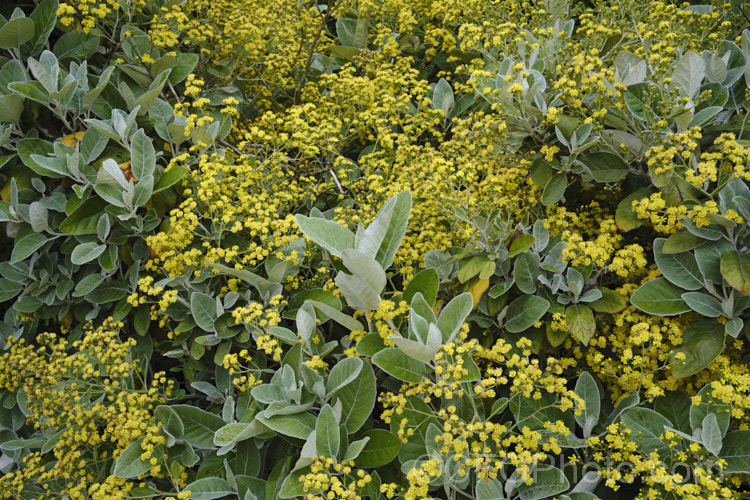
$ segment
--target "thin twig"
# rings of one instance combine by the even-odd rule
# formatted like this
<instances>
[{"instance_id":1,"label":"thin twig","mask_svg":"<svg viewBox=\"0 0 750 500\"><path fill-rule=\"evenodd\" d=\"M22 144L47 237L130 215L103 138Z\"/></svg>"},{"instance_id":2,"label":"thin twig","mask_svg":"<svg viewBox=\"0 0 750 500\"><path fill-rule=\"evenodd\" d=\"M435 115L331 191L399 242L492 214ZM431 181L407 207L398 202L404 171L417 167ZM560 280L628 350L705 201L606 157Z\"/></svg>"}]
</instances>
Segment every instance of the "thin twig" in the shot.
<instances>
[{"instance_id":1,"label":"thin twig","mask_svg":"<svg viewBox=\"0 0 750 500\"><path fill-rule=\"evenodd\" d=\"M345 193L335 173L332 168L328 168L328 171L332 177L336 186L341 194L345 194Z\"/></svg>"}]
</instances>

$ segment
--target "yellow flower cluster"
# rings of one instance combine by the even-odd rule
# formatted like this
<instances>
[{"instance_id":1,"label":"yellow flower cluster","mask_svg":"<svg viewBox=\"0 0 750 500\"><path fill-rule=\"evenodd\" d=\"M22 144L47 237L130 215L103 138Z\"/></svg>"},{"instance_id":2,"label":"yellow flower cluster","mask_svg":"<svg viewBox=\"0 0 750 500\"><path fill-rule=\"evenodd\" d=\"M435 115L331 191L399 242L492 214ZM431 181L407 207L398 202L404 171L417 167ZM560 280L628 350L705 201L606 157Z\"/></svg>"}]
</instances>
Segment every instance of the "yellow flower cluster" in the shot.
<instances>
[{"instance_id":1,"label":"yellow flower cluster","mask_svg":"<svg viewBox=\"0 0 750 500\"><path fill-rule=\"evenodd\" d=\"M222 366L229 371L229 375L233 376L232 383L235 388L240 392L245 392L262 383L261 377L262 375L261 369L253 362L253 354L246 349L242 349L239 353L229 353L225 355L222 361Z\"/></svg>"},{"instance_id":2,"label":"yellow flower cluster","mask_svg":"<svg viewBox=\"0 0 750 500\"><path fill-rule=\"evenodd\" d=\"M98 25L101 25L112 13L116 14L121 8L120 2L116 0L69 0L60 4L57 11L57 15L62 25L67 26L72 26L75 22L79 23L82 30L87 34ZM139 8L145 5L145 0L137 0L127 3L132 3L134 7Z\"/></svg>"},{"instance_id":3,"label":"yellow flower cluster","mask_svg":"<svg viewBox=\"0 0 750 500\"><path fill-rule=\"evenodd\" d=\"M588 443L594 451L591 455L593 459L602 462L606 456L610 459L609 465L600 472L608 487L617 490L624 484L644 481L645 485L637 498L647 499L658 498L671 494L678 498L694 500L707 498L722 499L736 499L741 498L740 492L727 486L731 478L722 477L722 460L715 461L702 445L666 429L658 438L670 449L670 461L677 460L692 467L670 468L656 450L648 454L640 450L631 430L622 423L616 423L609 426L603 438L597 437L589 438ZM685 473L690 474L689 481Z\"/></svg>"},{"instance_id":4,"label":"yellow flower cluster","mask_svg":"<svg viewBox=\"0 0 750 500\"><path fill-rule=\"evenodd\" d=\"M355 461L347 460L337 463L333 458L322 456L315 456L311 465L309 473L300 475L299 480L303 485L304 495L304 500L329 500L333 499L350 500L361 500L362 491L372 480L372 476L362 469L355 468Z\"/></svg>"},{"instance_id":5,"label":"yellow flower cluster","mask_svg":"<svg viewBox=\"0 0 750 500\"><path fill-rule=\"evenodd\" d=\"M124 324L106 320L99 328L86 327L83 339L71 342L50 332L37 337L37 346L28 345L22 340L13 343L0 359L0 387L13 391L23 388L27 395L28 421L41 430L51 429L61 431L59 438L50 451L56 460L50 468L43 461L44 453L34 451L25 457L23 468L0 478L0 498L24 498L27 492L44 498L103 499L126 498L135 483L109 475L109 467L100 468L100 464L114 461L133 442L143 437L141 459L150 461L154 466L148 474L158 478L165 472L160 461L165 440L153 415L154 410L175 388L162 372L154 373L152 386L134 386L132 374L138 371L138 361L131 358L130 351L136 340L121 341L118 335Z\"/></svg>"}]
</instances>

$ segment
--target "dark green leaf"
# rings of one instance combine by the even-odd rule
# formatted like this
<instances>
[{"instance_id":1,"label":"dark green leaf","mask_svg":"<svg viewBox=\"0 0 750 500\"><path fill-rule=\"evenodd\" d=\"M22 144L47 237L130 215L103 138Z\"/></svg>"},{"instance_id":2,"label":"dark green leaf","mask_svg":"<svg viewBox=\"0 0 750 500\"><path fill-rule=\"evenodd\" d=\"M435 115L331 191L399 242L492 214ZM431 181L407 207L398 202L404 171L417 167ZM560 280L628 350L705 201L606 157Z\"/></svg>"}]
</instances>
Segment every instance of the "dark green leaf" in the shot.
<instances>
[{"instance_id":1,"label":"dark green leaf","mask_svg":"<svg viewBox=\"0 0 750 500\"><path fill-rule=\"evenodd\" d=\"M372 429L365 433L363 437L369 437L369 440L360 454L356 462L358 466L362 467L373 468L380 467L389 463L396 457L401 447L401 442L397 436L390 432L382 429Z\"/></svg>"},{"instance_id":2,"label":"dark green leaf","mask_svg":"<svg viewBox=\"0 0 750 500\"><path fill-rule=\"evenodd\" d=\"M555 467L539 464L536 468L534 475L534 481L531 485L521 482L518 486L518 492L521 500L539 500L553 497L565 491L570 487L570 483L561 470Z\"/></svg>"},{"instance_id":3,"label":"dark green leaf","mask_svg":"<svg viewBox=\"0 0 750 500\"><path fill-rule=\"evenodd\" d=\"M644 284L635 291L631 297L631 303L639 309L647 313L662 316L670 316L684 313L690 311L690 308L681 297L683 290L675 286L664 278L657 278Z\"/></svg>"},{"instance_id":4,"label":"dark green leaf","mask_svg":"<svg viewBox=\"0 0 750 500\"><path fill-rule=\"evenodd\" d=\"M578 159L588 168L594 180L601 183L610 182L618 182L624 179L628 174L629 170L627 164L618 156L612 153L602 152L595 152L583 156Z\"/></svg>"},{"instance_id":5,"label":"dark green leaf","mask_svg":"<svg viewBox=\"0 0 750 500\"><path fill-rule=\"evenodd\" d=\"M691 309L706 317L714 318L722 315L722 310L721 303L714 297L705 293L697 292L686 292L681 295L682 298Z\"/></svg>"},{"instance_id":6,"label":"dark green leaf","mask_svg":"<svg viewBox=\"0 0 750 500\"><path fill-rule=\"evenodd\" d=\"M141 447L144 437L131 443L120 455L115 464L113 473L116 477L123 478L135 478L149 471L153 466L150 462L150 460L144 461L140 458L144 451Z\"/></svg>"},{"instance_id":7,"label":"dark green leaf","mask_svg":"<svg viewBox=\"0 0 750 500\"><path fill-rule=\"evenodd\" d=\"M506 321L504 326L507 331L513 333L519 333L529 328L535 323L541 319L550 307L549 302L543 298L532 295L526 295L514 300L509 307L506 316Z\"/></svg>"},{"instance_id":8,"label":"dark green leaf","mask_svg":"<svg viewBox=\"0 0 750 500\"><path fill-rule=\"evenodd\" d=\"M44 245L49 240L43 234L37 233L30 233L15 242L11 255L10 260L11 263L19 262L30 256Z\"/></svg>"},{"instance_id":9,"label":"dark green leaf","mask_svg":"<svg viewBox=\"0 0 750 500\"><path fill-rule=\"evenodd\" d=\"M327 457L337 459L340 447L340 437L338 423L330 405L326 404L321 410L316 422L315 432L316 438L316 450L317 454Z\"/></svg>"},{"instance_id":10,"label":"dark green leaf","mask_svg":"<svg viewBox=\"0 0 750 500\"><path fill-rule=\"evenodd\" d=\"M723 350L725 337L723 325L714 320L703 320L692 325L683 332L681 345L674 349L671 358L672 371L675 378L684 378L699 372L712 363Z\"/></svg>"},{"instance_id":11,"label":"dark green leaf","mask_svg":"<svg viewBox=\"0 0 750 500\"><path fill-rule=\"evenodd\" d=\"M662 248L662 252L665 254L673 254L682 252L696 248L706 242L706 240L695 235L686 230L680 230L668 237Z\"/></svg>"},{"instance_id":12,"label":"dark green leaf","mask_svg":"<svg viewBox=\"0 0 750 500\"><path fill-rule=\"evenodd\" d=\"M346 426L348 433L352 434L361 428L369 418L374 407L377 393L376 383L373 369L369 362L364 362L358 377L337 391L335 395L336 400L341 402L342 406L341 424Z\"/></svg>"},{"instance_id":13,"label":"dark green leaf","mask_svg":"<svg viewBox=\"0 0 750 500\"><path fill-rule=\"evenodd\" d=\"M386 348L375 354L372 358L372 363L379 367L387 373L396 378L403 381L413 383L418 383L424 380L425 374L425 365L422 363L406 355L399 348Z\"/></svg>"},{"instance_id":14,"label":"dark green leaf","mask_svg":"<svg viewBox=\"0 0 750 500\"><path fill-rule=\"evenodd\" d=\"M662 251L666 240L663 238L654 239L653 250L656 263L665 278L677 286L686 290L698 290L703 288L704 280L694 255L689 252L685 252L673 254L667 254Z\"/></svg>"},{"instance_id":15,"label":"dark green leaf","mask_svg":"<svg viewBox=\"0 0 750 500\"><path fill-rule=\"evenodd\" d=\"M627 305L627 300L617 292L608 288L603 287L599 287L595 289L600 291L602 295L599 299L593 301L588 304L595 312L604 312L612 314L622 311Z\"/></svg>"},{"instance_id":16,"label":"dark green leaf","mask_svg":"<svg viewBox=\"0 0 750 500\"><path fill-rule=\"evenodd\" d=\"M203 330L207 332L211 332L215 331L215 324L217 317L217 306L216 299L202 292L193 292L190 299L192 315L197 325Z\"/></svg>"},{"instance_id":17,"label":"dark green leaf","mask_svg":"<svg viewBox=\"0 0 750 500\"><path fill-rule=\"evenodd\" d=\"M721 256L720 267L721 274L727 282L744 296L750 295L750 256L742 255L732 249Z\"/></svg>"},{"instance_id":18,"label":"dark green leaf","mask_svg":"<svg viewBox=\"0 0 750 500\"><path fill-rule=\"evenodd\" d=\"M727 434L724 440L720 458L726 461L726 465L722 470L723 473L730 474L750 474L750 430L739 430Z\"/></svg>"},{"instance_id":19,"label":"dark green leaf","mask_svg":"<svg viewBox=\"0 0 750 500\"><path fill-rule=\"evenodd\" d=\"M207 477L197 480L187 485L184 490L190 491L190 499L195 500L211 500L221 498L234 493L233 489L227 481L218 477Z\"/></svg>"},{"instance_id":20,"label":"dark green leaf","mask_svg":"<svg viewBox=\"0 0 750 500\"><path fill-rule=\"evenodd\" d=\"M33 39L36 32L35 23L31 18L21 17L11 20L0 28L0 49L16 49L28 41Z\"/></svg>"},{"instance_id":21,"label":"dark green leaf","mask_svg":"<svg viewBox=\"0 0 750 500\"><path fill-rule=\"evenodd\" d=\"M196 407L187 405L172 405L170 407L178 416L184 426L184 439L193 446L200 449L209 449L214 447L213 439L215 432L226 424L219 416Z\"/></svg>"},{"instance_id":22,"label":"dark green leaf","mask_svg":"<svg viewBox=\"0 0 750 500\"><path fill-rule=\"evenodd\" d=\"M438 275L435 269L424 269L417 274L409 283L403 293L403 299L407 304L411 304L412 299L417 292L421 293L429 305L434 305L439 287L439 280Z\"/></svg>"},{"instance_id":23,"label":"dark green leaf","mask_svg":"<svg viewBox=\"0 0 750 500\"><path fill-rule=\"evenodd\" d=\"M545 186L541 198L543 205L548 206L557 203L562 197L565 192L568 183L566 175L563 173L559 173L552 176Z\"/></svg>"}]
</instances>

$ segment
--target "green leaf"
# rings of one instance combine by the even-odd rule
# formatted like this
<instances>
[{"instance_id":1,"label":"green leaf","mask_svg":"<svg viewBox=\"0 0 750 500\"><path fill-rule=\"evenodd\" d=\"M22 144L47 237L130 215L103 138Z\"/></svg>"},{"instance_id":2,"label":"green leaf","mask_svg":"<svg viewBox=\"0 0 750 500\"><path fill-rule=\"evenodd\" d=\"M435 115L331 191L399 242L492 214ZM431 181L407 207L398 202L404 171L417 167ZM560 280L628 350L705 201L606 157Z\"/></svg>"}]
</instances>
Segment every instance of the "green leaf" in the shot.
<instances>
[{"instance_id":1,"label":"green leaf","mask_svg":"<svg viewBox=\"0 0 750 500\"><path fill-rule=\"evenodd\" d=\"M107 205L105 201L98 197L91 197L85 201L72 212L62 223L60 227L61 231L71 235L95 234L97 230L97 225L102 212Z\"/></svg>"},{"instance_id":2,"label":"green leaf","mask_svg":"<svg viewBox=\"0 0 750 500\"><path fill-rule=\"evenodd\" d=\"M489 261L490 262L489 258L485 255L476 255L467 261L463 262L457 276L460 283L464 283L478 275Z\"/></svg>"},{"instance_id":3,"label":"green leaf","mask_svg":"<svg viewBox=\"0 0 750 500\"><path fill-rule=\"evenodd\" d=\"M570 483L561 470L555 467L542 465L537 465L534 475L534 480L531 486L522 481L518 486L518 493L521 500L539 500L553 497L565 491L570 487Z\"/></svg>"},{"instance_id":4,"label":"green leaf","mask_svg":"<svg viewBox=\"0 0 750 500\"><path fill-rule=\"evenodd\" d=\"M0 278L0 302L4 302L9 300L17 296L25 287L21 284L12 282L4 278Z\"/></svg>"},{"instance_id":5,"label":"green leaf","mask_svg":"<svg viewBox=\"0 0 750 500\"><path fill-rule=\"evenodd\" d=\"M36 31L35 23L31 18L21 17L10 21L0 28L0 49L16 49L28 41L34 38Z\"/></svg>"},{"instance_id":6,"label":"green leaf","mask_svg":"<svg viewBox=\"0 0 750 500\"><path fill-rule=\"evenodd\" d=\"M172 166L169 170L163 173L155 184L153 190L154 194L173 186L180 182L181 180L187 172L187 168L180 166Z\"/></svg>"},{"instance_id":7,"label":"green leaf","mask_svg":"<svg viewBox=\"0 0 750 500\"><path fill-rule=\"evenodd\" d=\"M56 12L59 4L58 0L45 0L36 7L29 17L35 24L35 34L32 40L32 44L29 52L32 56L36 56L44 47L50 34L54 28L57 20L57 16Z\"/></svg>"},{"instance_id":8,"label":"green leaf","mask_svg":"<svg viewBox=\"0 0 750 500\"><path fill-rule=\"evenodd\" d=\"M504 327L508 332L515 333L519 333L529 328L535 323L541 319L550 307L549 302L543 298L532 295L525 295L515 300L508 308Z\"/></svg>"},{"instance_id":9,"label":"green leaf","mask_svg":"<svg viewBox=\"0 0 750 500\"><path fill-rule=\"evenodd\" d=\"M449 343L456 335L471 312L473 305L473 299L470 293L462 293L451 300L444 308L441 312L437 321L437 325L442 335L442 343Z\"/></svg>"},{"instance_id":10,"label":"green leaf","mask_svg":"<svg viewBox=\"0 0 750 500\"><path fill-rule=\"evenodd\" d=\"M727 434L724 441L720 458L726 461L726 465L721 472L728 474L750 474L750 430L739 430Z\"/></svg>"},{"instance_id":11,"label":"green leaf","mask_svg":"<svg viewBox=\"0 0 750 500\"><path fill-rule=\"evenodd\" d=\"M718 457L722 447L722 433L719 427L716 415L714 413L710 413L703 418L702 426L701 439L705 447L708 451Z\"/></svg>"},{"instance_id":12,"label":"green leaf","mask_svg":"<svg viewBox=\"0 0 750 500\"><path fill-rule=\"evenodd\" d=\"M198 54L188 53L178 53L176 57L177 61L169 76L169 82L175 85L183 81L193 70L197 64L199 58Z\"/></svg>"},{"instance_id":13,"label":"green leaf","mask_svg":"<svg viewBox=\"0 0 750 500\"><path fill-rule=\"evenodd\" d=\"M319 311L332 319L341 325L347 328L351 331L358 330L363 330L364 326L357 320L352 317L341 312L337 309L327 304L314 300L309 300L308 298L307 302L315 307Z\"/></svg>"},{"instance_id":14,"label":"green leaf","mask_svg":"<svg viewBox=\"0 0 750 500\"><path fill-rule=\"evenodd\" d=\"M724 278L733 288L737 290L744 296L750 295L750 256L739 254L736 250L731 250L722 255L720 263L720 268L721 274Z\"/></svg>"},{"instance_id":15,"label":"green leaf","mask_svg":"<svg viewBox=\"0 0 750 500\"><path fill-rule=\"evenodd\" d=\"M203 449L209 449L215 447L213 442L215 433L226 424L219 416L196 407L188 405L171 405L170 407L177 415L183 424L184 428L184 439L190 444L196 448Z\"/></svg>"},{"instance_id":16,"label":"green leaf","mask_svg":"<svg viewBox=\"0 0 750 500\"><path fill-rule=\"evenodd\" d=\"M693 324L683 331L681 345L674 349L671 358L672 371L675 378L684 378L699 372L711 364L723 350L725 337L723 325L714 320L704 320Z\"/></svg>"},{"instance_id":17,"label":"green leaf","mask_svg":"<svg viewBox=\"0 0 750 500\"><path fill-rule=\"evenodd\" d=\"M677 287L662 277L650 281L644 284L635 291L631 297L631 303L639 309L647 313L662 316L669 316L681 314L690 311L690 308L681 297L683 290Z\"/></svg>"},{"instance_id":18,"label":"green leaf","mask_svg":"<svg viewBox=\"0 0 750 500\"><path fill-rule=\"evenodd\" d=\"M315 429L316 419L312 414L305 412L288 415L277 415L270 417L266 417L260 412L255 418L270 429L283 435L299 439L307 439L311 432Z\"/></svg>"},{"instance_id":19,"label":"green leaf","mask_svg":"<svg viewBox=\"0 0 750 500\"><path fill-rule=\"evenodd\" d=\"M664 238L655 238L653 245L653 250L656 263L663 275L667 279L672 283L686 290L698 290L703 288L704 284L704 280L699 267L693 254L689 252L685 252L674 254L665 254L662 249L666 241Z\"/></svg>"},{"instance_id":20,"label":"green leaf","mask_svg":"<svg viewBox=\"0 0 750 500\"><path fill-rule=\"evenodd\" d=\"M686 230L680 230L668 237L664 244L661 251L665 254L673 254L688 251L686 250L691 250L708 241L695 235Z\"/></svg>"},{"instance_id":21,"label":"green leaf","mask_svg":"<svg viewBox=\"0 0 750 500\"><path fill-rule=\"evenodd\" d=\"M332 221L320 218L313 217L309 217L298 214L295 218L300 229L304 235L333 255L340 258L342 250L354 248L354 234L345 227Z\"/></svg>"},{"instance_id":22,"label":"green leaf","mask_svg":"<svg viewBox=\"0 0 750 500\"><path fill-rule=\"evenodd\" d=\"M74 292L72 295L74 297L82 297L94 290L106 279L104 275L98 274L91 274L86 276L76 284Z\"/></svg>"},{"instance_id":23,"label":"green leaf","mask_svg":"<svg viewBox=\"0 0 750 500\"><path fill-rule=\"evenodd\" d=\"M684 392L680 391L667 392L664 396L657 397L654 402L654 409L674 424L675 427L682 432L691 433L689 417L689 410L691 406L691 400Z\"/></svg>"},{"instance_id":24,"label":"green leaf","mask_svg":"<svg viewBox=\"0 0 750 500\"><path fill-rule=\"evenodd\" d=\"M641 451L647 455L656 449L662 458L669 456L670 450L669 446L659 438L664 432L664 427L673 425L663 416L653 410L646 408L639 407L629 409L623 412L621 416L622 421L631 431L631 438L638 446Z\"/></svg>"},{"instance_id":25,"label":"green leaf","mask_svg":"<svg viewBox=\"0 0 750 500\"><path fill-rule=\"evenodd\" d=\"M207 332L215 332L215 323L218 316L216 299L202 292L192 292L190 300L191 308L191 312L197 326Z\"/></svg>"},{"instance_id":26,"label":"green leaf","mask_svg":"<svg viewBox=\"0 0 750 500\"><path fill-rule=\"evenodd\" d=\"M618 156L612 153L604 152L594 152L578 158L589 170L595 181L600 183L611 182L618 182L624 179L628 175L629 171L627 164Z\"/></svg>"},{"instance_id":27,"label":"green leaf","mask_svg":"<svg viewBox=\"0 0 750 500\"><path fill-rule=\"evenodd\" d=\"M106 244L98 244L94 242L80 244L75 247L71 255L71 263L78 265L82 265L99 257L106 249Z\"/></svg>"},{"instance_id":28,"label":"green leaf","mask_svg":"<svg viewBox=\"0 0 750 500\"><path fill-rule=\"evenodd\" d=\"M0 123L9 123L13 124L17 123L24 109L24 98L19 95L12 94L8 95L0 96Z\"/></svg>"},{"instance_id":29,"label":"green leaf","mask_svg":"<svg viewBox=\"0 0 750 500\"><path fill-rule=\"evenodd\" d=\"M360 358L350 357L342 360L335 364L328 376L326 383L326 398L331 397L334 393L350 383L358 377L362 369L363 363Z\"/></svg>"},{"instance_id":30,"label":"green leaf","mask_svg":"<svg viewBox=\"0 0 750 500\"><path fill-rule=\"evenodd\" d=\"M326 404L321 410L316 422L315 432L316 434L316 454L331 458L337 459L340 446L340 437L338 423L334 414L333 410L330 405Z\"/></svg>"},{"instance_id":31,"label":"green leaf","mask_svg":"<svg viewBox=\"0 0 750 500\"><path fill-rule=\"evenodd\" d=\"M365 438L355 441L349 445L346 451L342 460L344 461L351 460L355 460L359 455L371 438L366 437Z\"/></svg>"},{"instance_id":32,"label":"green leaf","mask_svg":"<svg viewBox=\"0 0 750 500\"><path fill-rule=\"evenodd\" d=\"M50 103L50 96L41 83L34 81L28 82L15 82L8 85L9 89L26 98L46 105Z\"/></svg>"},{"instance_id":33,"label":"green leaf","mask_svg":"<svg viewBox=\"0 0 750 500\"><path fill-rule=\"evenodd\" d=\"M536 292L537 286L537 281L536 276L541 273L539 258L538 254L527 252L519 255L515 260L513 273L516 285L524 294L532 294Z\"/></svg>"},{"instance_id":34,"label":"green leaf","mask_svg":"<svg viewBox=\"0 0 750 500\"><path fill-rule=\"evenodd\" d=\"M617 292L605 287L598 287L595 289L600 291L602 295L599 299L593 301L588 304L595 312L603 312L613 314L621 311L627 307L627 300Z\"/></svg>"},{"instance_id":35,"label":"green leaf","mask_svg":"<svg viewBox=\"0 0 750 500\"><path fill-rule=\"evenodd\" d=\"M266 427L255 419L254 421L247 423L230 423L217 430L213 439L214 444L221 447L233 445L237 443L268 431Z\"/></svg>"},{"instance_id":36,"label":"green leaf","mask_svg":"<svg viewBox=\"0 0 750 500\"><path fill-rule=\"evenodd\" d=\"M530 250L535 241L534 235L522 234L513 239L508 252L508 258L512 258L521 253L528 252L526 251Z\"/></svg>"},{"instance_id":37,"label":"green leaf","mask_svg":"<svg viewBox=\"0 0 750 500\"><path fill-rule=\"evenodd\" d=\"M411 358L426 364L432 362L439 349L439 340L437 346L432 343L432 345L427 345L417 341L400 337L392 336L390 338L402 352ZM439 339L439 329L432 323L429 327L431 333L435 333Z\"/></svg>"},{"instance_id":38,"label":"green leaf","mask_svg":"<svg viewBox=\"0 0 750 500\"><path fill-rule=\"evenodd\" d=\"M280 294L282 290L282 286L279 284L271 282L245 269L237 269L220 264L217 263L207 262L206 265L211 268L217 269L222 273L241 279L258 290L262 297L266 297L269 299L273 296Z\"/></svg>"},{"instance_id":39,"label":"green leaf","mask_svg":"<svg viewBox=\"0 0 750 500\"><path fill-rule=\"evenodd\" d=\"M419 383L423 381L425 376L425 365L403 353L400 349L393 347L381 350L372 357L372 363L374 364L390 375L400 380L411 383Z\"/></svg>"},{"instance_id":40,"label":"green leaf","mask_svg":"<svg viewBox=\"0 0 750 500\"><path fill-rule=\"evenodd\" d=\"M357 234L355 247L364 253L371 256L380 263L383 269L388 269L393 263L394 257L406 233L408 221L412 205L412 194L408 191L404 191L391 198L382 206L375 219L361 235Z\"/></svg>"},{"instance_id":41,"label":"green leaf","mask_svg":"<svg viewBox=\"0 0 750 500\"><path fill-rule=\"evenodd\" d=\"M585 406L583 412L579 415L574 415L576 421L583 430L584 437L589 437L595 425L598 423L601 409L601 398L597 384L592 375L588 372L583 372L579 377L575 386L575 393L584 400Z\"/></svg>"},{"instance_id":42,"label":"green leaf","mask_svg":"<svg viewBox=\"0 0 750 500\"><path fill-rule=\"evenodd\" d=\"M732 245L727 241L723 239L716 241L710 241L696 248L695 253L697 263L705 280L718 285L724 285L724 279L722 275L720 266L722 255L728 251L733 249Z\"/></svg>"},{"instance_id":43,"label":"green leaf","mask_svg":"<svg viewBox=\"0 0 750 500\"><path fill-rule=\"evenodd\" d=\"M154 466L148 461L144 461L140 458L143 451L141 447L144 438L141 438L136 441L132 442L122 453L118 458L114 467L113 473L116 477L123 478L135 478L149 471Z\"/></svg>"},{"instance_id":44,"label":"green leaf","mask_svg":"<svg viewBox=\"0 0 750 500\"><path fill-rule=\"evenodd\" d=\"M706 63L697 53L690 51L683 55L674 67L672 74L672 86L677 87L682 91L684 95L692 99L698 91L705 74Z\"/></svg>"},{"instance_id":45,"label":"green leaf","mask_svg":"<svg viewBox=\"0 0 750 500\"><path fill-rule=\"evenodd\" d=\"M341 425L346 426L348 433L351 434L360 429L369 419L375 404L377 392L375 377L373 369L370 363L364 362L358 376L352 381L344 386L335 393L336 400L341 402L342 413L341 416Z\"/></svg>"},{"instance_id":46,"label":"green leaf","mask_svg":"<svg viewBox=\"0 0 750 500\"><path fill-rule=\"evenodd\" d=\"M737 338L739 334L744 328L744 322L742 318L737 317L729 320L728 319L725 325L725 333L735 338Z\"/></svg>"},{"instance_id":47,"label":"green leaf","mask_svg":"<svg viewBox=\"0 0 750 500\"><path fill-rule=\"evenodd\" d=\"M135 178L141 180L149 176L153 175L155 169L156 159L155 150L151 141L146 135L143 129L139 129L133 136L131 144L131 170Z\"/></svg>"},{"instance_id":48,"label":"green leaf","mask_svg":"<svg viewBox=\"0 0 750 500\"><path fill-rule=\"evenodd\" d=\"M447 118L450 108L454 105L455 100L453 91L450 85L444 78L440 78L433 91L432 103L433 109L437 110L439 109L443 111Z\"/></svg>"},{"instance_id":49,"label":"green leaf","mask_svg":"<svg viewBox=\"0 0 750 500\"><path fill-rule=\"evenodd\" d=\"M234 491L230 484L224 479L217 477L207 477L197 480L187 485L184 490L190 491L190 500L211 500L221 498L229 495L233 495Z\"/></svg>"},{"instance_id":50,"label":"green leaf","mask_svg":"<svg viewBox=\"0 0 750 500\"><path fill-rule=\"evenodd\" d=\"M487 477L487 478L477 480L475 491L475 496L476 500L505 500L504 489L501 482L497 479Z\"/></svg>"},{"instance_id":51,"label":"green leaf","mask_svg":"<svg viewBox=\"0 0 750 500\"><path fill-rule=\"evenodd\" d=\"M413 298L416 293L421 293L425 299L432 307L435 303L439 286L439 279L436 269L429 268L421 271L409 282L404 291L402 299L408 303L406 304L411 304Z\"/></svg>"},{"instance_id":52,"label":"green leaf","mask_svg":"<svg viewBox=\"0 0 750 500\"><path fill-rule=\"evenodd\" d=\"M32 255L36 251L42 247L49 240L43 234L37 233L30 233L15 242L13 248L10 259L10 263L16 263L21 261Z\"/></svg>"},{"instance_id":53,"label":"green leaf","mask_svg":"<svg viewBox=\"0 0 750 500\"><path fill-rule=\"evenodd\" d=\"M375 291L379 295L385 287L387 280L385 272L378 262L358 250L352 249L346 249L341 251L341 258L343 263L351 273L360 277L366 281Z\"/></svg>"},{"instance_id":54,"label":"green leaf","mask_svg":"<svg viewBox=\"0 0 750 500\"><path fill-rule=\"evenodd\" d=\"M684 228L694 235L707 240L716 241L721 239L723 235L721 231L715 228L717 226L708 226L698 227L689 217L682 217L679 221Z\"/></svg>"},{"instance_id":55,"label":"green leaf","mask_svg":"<svg viewBox=\"0 0 750 500\"><path fill-rule=\"evenodd\" d=\"M170 406L164 405L158 405L154 411L154 417L163 427L167 431L175 438L182 439L184 432L184 426L178 415Z\"/></svg>"},{"instance_id":56,"label":"green leaf","mask_svg":"<svg viewBox=\"0 0 750 500\"><path fill-rule=\"evenodd\" d=\"M566 175L563 173L559 173L552 176L545 186L541 197L542 205L549 206L558 202L562 197L567 187L568 183Z\"/></svg>"},{"instance_id":57,"label":"green leaf","mask_svg":"<svg viewBox=\"0 0 750 500\"><path fill-rule=\"evenodd\" d=\"M645 187L639 189L625 197L618 205L616 211L615 216L616 226L622 231L626 232L637 228L643 225L643 221L637 218L636 214L632 209L632 203L648 197L654 191L649 187Z\"/></svg>"},{"instance_id":58,"label":"green leaf","mask_svg":"<svg viewBox=\"0 0 750 500\"><path fill-rule=\"evenodd\" d=\"M721 304L715 297L701 292L686 292L681 295L682 298L691 309L706 317L715 318L720 316L723 314Z\"/></svg>"},{"instance_id":59,"label":"green leaf","mask_svg":"<svg viewBox=\"0 0 750 500\"><path fill-rule=\"evenodd\" d=\"M373 468L380 467L389 463L397 456L401 446L401 442L398 437L391 432L381 429L371 429L364 434L369 440L357 458L356 462L358 467Z\"/></svg>"},{"instance_id":60,"label":"green leaf","mask_svg":"<svg viewBox=\"0 0 750 500\"><path fill-rule=\"evenodd\" d=\"M355 310L368 312L377 310L380 300L380 294L364 279L358 276L349 275L340 271L336 276L335 281L350 306Z\"/></svg>"},{"instance_id":61,"label":"green leaf","mask_svg":"<svg viewBox=\"0 0 750 500\"><path fill-rule=\"evenodd\" d=\"M596 328L596 324L594 319L592 310L588 307L584 305L577 304L566 307L565 314L565 322L566 326L576 338L580 340L584 345L588 345L589 341L593 338Z\"/></svg>"}]
</instances>

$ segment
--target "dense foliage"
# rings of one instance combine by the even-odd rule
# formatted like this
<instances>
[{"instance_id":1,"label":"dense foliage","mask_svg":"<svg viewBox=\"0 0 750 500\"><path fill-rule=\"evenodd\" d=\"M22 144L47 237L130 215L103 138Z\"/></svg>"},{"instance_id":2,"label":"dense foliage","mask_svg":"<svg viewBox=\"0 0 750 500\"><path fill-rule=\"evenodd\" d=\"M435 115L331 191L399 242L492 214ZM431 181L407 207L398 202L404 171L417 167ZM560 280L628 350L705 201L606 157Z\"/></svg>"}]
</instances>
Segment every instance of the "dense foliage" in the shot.
<instances>
[{"instance_id":1,"label":"dense foliage","mask_svg":"<svg viewBox=\"0 0 750 500\"><path fill-rule=\"evenodd\" d=\"M662 1L356 0L296 1L201 0L24 0L0 7L0 234L0 498L387 499L480 499L747 498L750 494L750 133L750 10L740 1L699 4Z\"/></svg>"}]
</instances>

